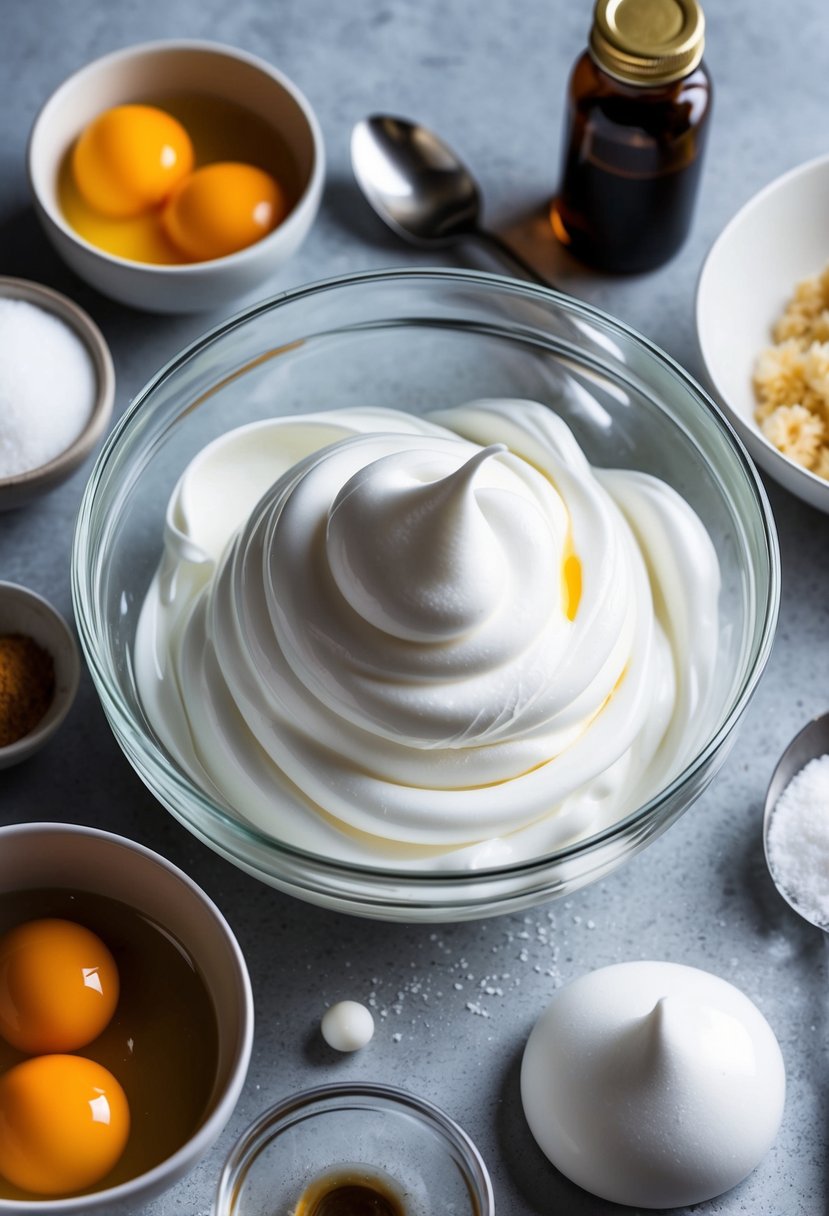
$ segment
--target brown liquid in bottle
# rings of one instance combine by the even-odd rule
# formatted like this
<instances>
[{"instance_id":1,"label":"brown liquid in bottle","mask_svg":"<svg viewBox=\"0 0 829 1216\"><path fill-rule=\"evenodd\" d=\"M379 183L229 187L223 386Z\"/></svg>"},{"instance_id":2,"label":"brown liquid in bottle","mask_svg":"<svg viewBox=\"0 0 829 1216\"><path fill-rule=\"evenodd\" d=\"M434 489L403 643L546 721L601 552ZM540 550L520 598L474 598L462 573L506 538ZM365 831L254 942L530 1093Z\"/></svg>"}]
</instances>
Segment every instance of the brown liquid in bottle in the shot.
<instances>
[{"instance_id":1,"label":"brown liquid in bottle","mask_svg":"<svg viewBox=\"0 0 829 1216\"><path fill-rule=\"evenodd\" d=\"M292 1216L407 1216L407 1212L400 1199L391 1187L375 1174L354 1170L330 1173L312 1182L302 1194Z\"/></svg>"},{"instance_id":2,"label":"brown liquid in bottle","mask_svg":"<svg viewBox=\"0 0 829 1216\"><path fill-rule=\"evenodd\" d=\"M697 0L597 0L589 49L576 61L569 83L560 187L551 207L551 223L557 238L582 260L607 272L647 271L663 263L679 249L689 230L699 182L711 103L711 82L701 60L704 22Z\"/></svg>"}]
</instances>

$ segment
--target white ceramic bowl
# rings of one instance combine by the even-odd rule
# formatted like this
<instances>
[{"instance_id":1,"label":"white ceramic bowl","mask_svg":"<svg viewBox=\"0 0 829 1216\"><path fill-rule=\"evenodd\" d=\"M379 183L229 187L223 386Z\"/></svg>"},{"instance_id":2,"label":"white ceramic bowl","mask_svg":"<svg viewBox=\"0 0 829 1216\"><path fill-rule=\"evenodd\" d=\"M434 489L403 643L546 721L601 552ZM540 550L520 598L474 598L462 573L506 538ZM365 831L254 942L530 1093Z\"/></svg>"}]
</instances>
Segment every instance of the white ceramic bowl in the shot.
<instances>
[{"instance_id":1,"label":"white ceramic bowl","mask_svg":"<svg viewBox=\"0 0 829 1216\"><path fill-rule=\"evenodd\" d=\"M755 401L752 384L753 369L759 353L772 342L771 330L798 282L819 272L829 261L829 155L797 167L767 185L737 212L712 246L701 271L696 298L696 325L700 350L711 388L757 463L786 489L820 510L829 513L829 483L782 454L762 433L754 417Z\"/></svg>"},{"instance_id":2,"label":"white ceramic bowl","mask_svg":"<svg viewBox=\"0 0 829 1216\"><path fill-rule=\"evenodd\" d=\"M218 908L187 875L157 854L130 840L85 826L50 823L29 823L0 827L0 892L64 887L105 896L125 902L172 934L184 947L200 971L213 1000L218 1030L218 1049L212 1093L201 1125L180 1149L153 1169L117 1186L67 1199L35 1199L29 1202L0 1199L0 1216L114 1216L138 1212L154 1197L169 1189L208 1151L229 1119L243 1086L251 1052L253 1029L253 1000L247 968L236 939Z\"/></svg>"},{"instance_id":3,"label":"white ceramic bowl","mask_svg":"<svg viewBox=\"0 0 829 1216\"><path fill-rule=\"evenodd\" d=\"M67 478L86 458L102 436L111 418L114 397L115 379L112 357L102 333L86 312L66 296L38 283L11 277L0 277L0 297L29 303L53 315L68 326L85 345L92 361L96 380L96 396L86 425L70 445L47 463L11 476L0 478L0 510L17 508L45 493ZM60 401L55 401L55 409L60 409Z\"/></svg>"},{"instance_id":4,"label":"white ceramic bowl","mask_svg":"<svg viewBox=\"0 0 829 1216\"><path fill-rule=\"evenodd\" d=\"M0 748L0 770L25 760L45 744L61 725L72 704L78 687L80 672L80 657L73 633L66 621L48 601L27 588L8 582L0 582L0 636L19 634L29 637L52 656L55 673L55 689L51 703L44 716L33 730L15 742Z\"/></svg>"},{"instance_id":5,"label":"white ceramic bowl","mask_svg":"<svg viewBox=\"0 0 829 1216\"><path fill-rule=\"evenodd\" d=\"M71 268L94 287L122 303L157 312L192 312L218 308L258 290L298 248L310 229L318 208L324 180L324 147L319 122L305 97L287 77L262 59L222 44L190 40L153 42L126 48L94 61L66 80L45 103L33 125L28 148L28 173L37 213L49 239ZM132 102L152 102L172 92L183 94L205 93L238 104L269 124L281 136L294 160L301 185L300 195L290 214L269 235L237 253L210 261L180 265L151 265L111 255L83 239L66 221L59 206L57 188L59 166L73 142L90 121L111 106Z\"/></svg>"}]
</instances>

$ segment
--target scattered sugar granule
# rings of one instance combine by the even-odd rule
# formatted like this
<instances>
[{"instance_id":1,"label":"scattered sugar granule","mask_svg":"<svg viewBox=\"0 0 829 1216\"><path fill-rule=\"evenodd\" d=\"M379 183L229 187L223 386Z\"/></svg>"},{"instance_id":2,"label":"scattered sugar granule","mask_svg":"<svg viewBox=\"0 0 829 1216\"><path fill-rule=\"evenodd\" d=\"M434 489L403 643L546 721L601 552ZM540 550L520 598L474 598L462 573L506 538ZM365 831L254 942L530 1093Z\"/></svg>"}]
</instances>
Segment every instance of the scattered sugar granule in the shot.
<instances>
[{"instance_id":1,"label":"scattered sugar granule","mask_svg":"<svg viewBox=\"0 0 829 1216\"><path fill-rule=\"evenodd\" d=\"M775 804L768 827L767 846L769 865L776 880L808 920L829 927L829 754L824 754L805 765L788 784Z\"/></svg>"},{"instance_id":2,"label":"scattered sugar granule","mask_svg":"<svg viewBox=\"0 0 829 1216\"><path fill-rule=\"evenodd\" d=\"M490 1017L489 1011L477 1002L467 1002L465 1006L466 1010L474 1015L486 1019Z\"/></svg>"},{"instance_id":3,"label":"scattered sugar granule","mask_svg":"<svg viewBox=\"0 0 829 1216\"><path fill-rule=\"evenodd\" d=\"M41 308L22 300L0 299L0 478L10 477L39 467L51 461L74 442L89 419L96 396L96 375L90 354L81 340L68 324Z\"/></svg>"}]
</instances>

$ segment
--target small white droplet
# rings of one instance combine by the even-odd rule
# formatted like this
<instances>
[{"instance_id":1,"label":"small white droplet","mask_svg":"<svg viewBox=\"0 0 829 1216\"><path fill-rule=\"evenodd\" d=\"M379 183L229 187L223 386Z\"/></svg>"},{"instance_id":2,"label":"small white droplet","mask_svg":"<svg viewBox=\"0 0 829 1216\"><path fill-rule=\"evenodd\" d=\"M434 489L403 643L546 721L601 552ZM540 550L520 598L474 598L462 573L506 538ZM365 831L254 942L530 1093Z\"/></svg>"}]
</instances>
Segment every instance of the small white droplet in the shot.
<instances>
[{"instance_id":1,"label":"small white droplet","mask_svg":"<svg viewBox=\"0 0 829 1216\"><path fill-rule=\"evenodd\" d=\"M358 1002L346 1000L336 1003L327 1010L321 1020L321 1033L327 1044L337 1051L348 1052L359 1050L368 1044L374 1034L374 1021L370 1010Z\"/></svg>"}]
</instances>

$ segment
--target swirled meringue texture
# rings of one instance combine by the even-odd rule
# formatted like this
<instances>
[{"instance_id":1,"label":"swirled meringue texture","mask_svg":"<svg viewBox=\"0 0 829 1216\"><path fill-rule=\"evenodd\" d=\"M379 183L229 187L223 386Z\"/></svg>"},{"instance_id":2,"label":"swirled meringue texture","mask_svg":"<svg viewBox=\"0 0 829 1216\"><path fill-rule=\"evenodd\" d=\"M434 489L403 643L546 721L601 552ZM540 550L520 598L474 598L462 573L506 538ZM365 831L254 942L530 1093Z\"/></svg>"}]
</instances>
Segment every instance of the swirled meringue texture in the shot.
<instances>
[{"instance_id":1,"label":"swirled meringue texture","mask_svg":"<svg viewBox=\"0 0 829 1216\"><path fill-rule=\"evenodd\" d=\"M335 411L256 422L214 440L186 468L168 504L162 560L142 608L135 649L137 683L144 707L162 742L200 788L271 837L316 854L362 866L427 870L492 868L538 857L618 820L658 792L690 761L705 740L705 708L717 655L719 568L712 542L692 509L667 484L640 472L591 469L568 426L548 408L525 400L484 400L419 417L391 410Z\"/></svg>"}]
</instances>

